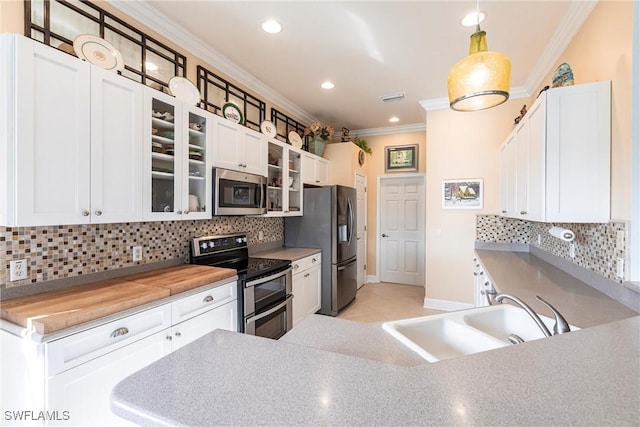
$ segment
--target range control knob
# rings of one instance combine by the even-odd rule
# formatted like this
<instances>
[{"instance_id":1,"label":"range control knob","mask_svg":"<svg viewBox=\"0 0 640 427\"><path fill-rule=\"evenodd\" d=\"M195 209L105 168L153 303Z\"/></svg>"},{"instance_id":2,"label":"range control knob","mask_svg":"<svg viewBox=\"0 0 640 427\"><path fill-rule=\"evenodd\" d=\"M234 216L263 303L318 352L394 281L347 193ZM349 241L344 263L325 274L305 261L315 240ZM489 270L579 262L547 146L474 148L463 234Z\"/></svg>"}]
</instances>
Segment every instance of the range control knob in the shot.
<instances>
[{"instance_id":1,"label":"range control knob","mask_svg":"<svg viewBox=\"0 0 640 427\"><path fill-rule=\"evenodd\" d=\"M240 244L243 243L243 238L239 237L237 238L236 239L236 243Z\"/></svg>"},{"instance_id":2,"label":"range control knob","mask_svg":"<svg viewBox=\"0 0 640 427\"><path fill-rule=\"evenodd\" d=\"M215 246L215 245L214 241L209 241L209 244L208 244L210 248L214 248Z\"/></svg>"},{"instance_id":3,"label":"range control knob","mask_svg":"<svg viewBox=\"0 0 640 427\"><path fill-rule=\"evenodd\" d=\"M202 242L200 245L200 246L202 250L206 250L207 248L207 244L206 242Z\"/></svg>"},{"instance_id":4,"label":"range control knob","mask_svg":"<svg viewBox=\"0 0 640 427\"><path fill-rule=\"evenodd\" d=\"M243 237L242 239L243 243L246 243L247 241L247 237Z\"/></svg>"}]
</instances>

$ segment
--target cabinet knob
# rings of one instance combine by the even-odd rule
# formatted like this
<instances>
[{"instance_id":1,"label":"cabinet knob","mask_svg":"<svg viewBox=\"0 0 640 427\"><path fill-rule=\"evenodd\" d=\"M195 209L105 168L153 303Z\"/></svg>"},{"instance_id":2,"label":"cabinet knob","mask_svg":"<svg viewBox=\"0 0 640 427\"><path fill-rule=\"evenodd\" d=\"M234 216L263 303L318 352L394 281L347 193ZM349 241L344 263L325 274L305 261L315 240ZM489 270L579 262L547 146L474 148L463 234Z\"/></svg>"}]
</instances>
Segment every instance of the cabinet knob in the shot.
<instances>
[{"instance_id":1,"label":"cabinet knob","mask_svg":"<svg viewBox=\"0 0 640 427\"><path fill-rule=\"evenodd\" d=\"M183 212L185 215L189 214L189 211L187 210Z\"/></svg>"},{"instance_id":2,"label":"cabinet knob","mask_svg":"<svg viewBox=\"0 0 640 427\"><path fill-rule=\"evenodd\" d=\"M317 259L316 258L312 258L312 262L317 262Z\"/></svg>"},{"instance_id":3,"label":"cabinet knob","mask_svg":"<svg viewBox=\"0 0 640 427\"><path fill-rule=\"evenodd\" d=\"M172 335L171 337L170 335L166 337L166 340L171 341L172 339Z\"/></svg>"},{"instance_id":4,"label":"cabinet knob","mask_svg":"<svg viewBox=\"0 0 640 427\"><path fill-rule=\"evenodd\" d=\"M505 214L508 212L506 210L502 210L501 213Z\"/></svg>"},{"instance_id":5,"label":"cabinet knob","mask_svg":"<svg viewBox=\"0 0 640 427\"><path fill-rule=\"evenodd\" d=\"M81 214L84 216L89 216L90 214L91 213L87 210L82 210Z\"/></svg>"},{"instance_id":6,"label":"cabinet knob","mask_svg":"<svg viewBox=\"0 0 640 427\"><path fill-rule=\"evenodd\" d=\"M305 278L310 276L309 272L308 274L307 272L304 276Z\"/></svg>"},{"instance_id":7,"label":"cabinet knob","mask_svg":"<svg viewBox=\"0 0 640 427\"><path fill-rule=\"evenodd\" d=\"M294 270L297 270L299 267L298 263L297 265L296 263L293 267Z\"/></svg>"},{"instance_id":8,"label":"cabinet knob","mask_svg":"<svg viewBox=\"0 0 640 427\"><path fill-rule=\"evenodd\" d=\"M181 333L180 332L176 332L175 335L177 337L181 337Z\"/></svg>"},{"instance_id":9,"label":"cabinet knob","mask_svg":"<svg viewBox=\"0 0 640 427\"><path fill-rule=\"evenodd\" d=\"M96 212L95 210L95 214L96 216L100 216L102 215L102 211L98 210Z\"/></svg>"},{"instance_id":10,"label":"cabinet knob","mask_svg":"<svg viewBox=\"0 0 640 427\"><path fill-rule=\"evenodd\" d=\"M179 215L183 214L182 213L181 209L180 211L179 209L176 213Z\"/></svg>"},{"instance_id":11,"label":"cabinet knob","mask_svg":"<svg viewBox=\"0 0 640 427\"><path fill-rule=\"evenodd\" d=\"M381 235L383 238L389 237L390 236L384 233Z\"/></svg>"},{"instance_id":12,"label":"cabinet knob","mask_svg":"<svg viewBox=\"0 0 640 427\"><path fill-rule=\"evenodd\" d=\"M320 183L320 180L315 180L316 183Z\"/></svg>"},{"instance_id":13,"label":"cabinet knob","mask_svg":"<svg viewBox=\"0 0 640 427\"><path fill-rule=\"evenodd\" d=\"M476 272L473 273L475 277L476 276L479 274Z\"/></svg>"},{"instance_id":14,"label":"cabinet knob","mask_svg":"<svg viewBox=\"0 0 640 427\"><path fill-rule=\"evenodd\" d=\"M527 211L520 211L521 216L522 215L526 215L527 213Z\"/></svg>"}]
</instances>

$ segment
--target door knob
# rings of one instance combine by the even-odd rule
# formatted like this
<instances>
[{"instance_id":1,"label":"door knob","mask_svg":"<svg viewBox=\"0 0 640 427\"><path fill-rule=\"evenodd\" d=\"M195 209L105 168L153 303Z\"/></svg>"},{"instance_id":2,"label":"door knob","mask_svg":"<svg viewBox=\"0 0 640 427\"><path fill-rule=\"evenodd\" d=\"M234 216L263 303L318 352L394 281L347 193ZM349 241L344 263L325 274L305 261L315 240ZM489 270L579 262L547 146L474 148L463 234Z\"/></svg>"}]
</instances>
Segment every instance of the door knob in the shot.
<instances>
[{"instance_id":1,"label":"door knob","mask_svg":"<svg viewBox=\"0 0 640 427\"><path fill-rule=\"evenodd\" d=\"M390 237L388 235L383 233L382 236L383 238Z\"/></svg>"}]
</instances>

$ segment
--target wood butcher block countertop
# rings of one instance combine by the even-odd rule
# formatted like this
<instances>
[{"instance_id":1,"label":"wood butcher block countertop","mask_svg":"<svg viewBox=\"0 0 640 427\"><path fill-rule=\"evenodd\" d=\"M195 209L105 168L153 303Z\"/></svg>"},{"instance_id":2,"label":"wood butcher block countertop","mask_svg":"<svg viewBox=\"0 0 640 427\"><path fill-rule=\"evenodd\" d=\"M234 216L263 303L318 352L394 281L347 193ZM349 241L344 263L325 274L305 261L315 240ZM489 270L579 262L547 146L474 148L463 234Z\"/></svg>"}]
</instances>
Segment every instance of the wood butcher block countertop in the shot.
<instances>
[{"instance_id":1,"label":"wood butcher block countertop","mask_svg":"<svg viewBox=\"0 0 640 427\"><path fill-rule=\"evenodd\" d=\"M0 316L4 319L44 335L94 320L205 285L236 276L236 270L185 264L133 275L50 291L3 301L0 307Z\"/></svg>"}]
</instances>

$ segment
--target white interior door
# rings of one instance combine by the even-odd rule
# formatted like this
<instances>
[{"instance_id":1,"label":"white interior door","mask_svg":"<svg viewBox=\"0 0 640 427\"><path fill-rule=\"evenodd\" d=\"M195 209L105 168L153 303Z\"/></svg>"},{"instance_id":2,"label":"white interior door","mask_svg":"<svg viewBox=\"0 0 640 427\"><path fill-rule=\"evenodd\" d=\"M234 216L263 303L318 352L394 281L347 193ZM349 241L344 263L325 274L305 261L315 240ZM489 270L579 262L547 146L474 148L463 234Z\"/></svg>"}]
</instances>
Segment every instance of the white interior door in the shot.
<instances>
[{"instance_id":1,"label":"white interior door","mask_svg":"<svg viewBox=\"0 0 640 427\"><path fill-rule=\"evenodd\" d=\"M424 175L404 175L395 177L380 177L378 198L379 202L379 228L378 236L380 281L387 282L424 286L425 250L425 202Z\"/></svg>"},{"instance_id":2,"label":"white interior door","mask_svg":"<svg viewBox=\"0 0 640 427\"><path fill-rule=\"evenodd\" d=\"M360 288L366 281L366 262L367 258L366 247L366 220L367 216L366 207L366 197L367 177L360 173L356 172L355 177L355 186L357 193L357 200L356 204L357 216L357 225L356 229L357 245L357 288Z\"/></svg>"}]
</instances>

